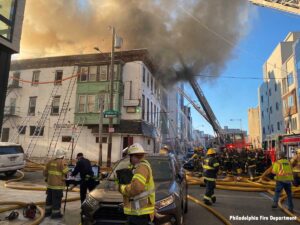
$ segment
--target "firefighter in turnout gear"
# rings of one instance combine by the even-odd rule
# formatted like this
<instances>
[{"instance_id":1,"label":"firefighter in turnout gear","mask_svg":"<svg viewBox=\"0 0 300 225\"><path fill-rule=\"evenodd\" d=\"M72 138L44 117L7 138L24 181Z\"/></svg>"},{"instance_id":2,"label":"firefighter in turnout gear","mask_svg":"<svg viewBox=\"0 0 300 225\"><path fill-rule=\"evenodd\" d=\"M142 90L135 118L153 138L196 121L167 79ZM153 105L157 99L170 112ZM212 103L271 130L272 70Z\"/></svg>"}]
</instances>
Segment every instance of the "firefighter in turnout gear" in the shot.
<instances>
[{"instance_id":1,"label":"firefighter in turnout gear","mask_svg":"<svg viewBox=\"0 0 300 225\"><path fill-rule=\"evenodd\" d=\"M203 168L202 163L205 155L204 155L203 151L203 147L195 147L194 149L194 153L192 157L189 160L189 161L193 159L194 161L194 172L198 173L199 176L202 176L203 174Z\"/></svg>"},{"instance_id":2,"label":"firefighter in turnout gear","mask_svg":"<svg viewBox=\"0 0 300 225\"><path fill-rule=\"evenodd\" d=\"M272 169L272 173L275 174L276 185L275 190L275 195L274 195L272 208L277 208L278 206L278 202L282 189L284 189L286 193L288 200L288 207L289 211L293 213L293 209L292 192L292 184L293 178L292 167L290 163L287 159L285 155L285 152L280 152L279 156L279 160L278 160L273 164Z\"/></svg>"},{"instance_id":3,"label":"firefighter in turnout gear","mask_svg":"<svg viewBox=\"0 0 300 225\"><path fill-rule=\"evenodd\" d=\"M250 149L250 151L248 153L246 165L245 164L246 169L248 172L250 179L250 180L254 180L254 177L256 173L256 155L254 149Z\"/></svg>"},{"instance_id":4,"label":"firefighter in turnout gear","mask_svg":"<svg viewBox=\"0 0 300 225\"><path fill-rule=\"evenodd\" d=\"M54 219L63 217L60 210L63 195L63 191L65 187L65 179L67 174L69 170L64 160L65 152L62 150L58 149L57 151L56 149L55 159L49 161L46 165L43 174L47 183L47 188L46 195L47 193L46 202L45 213L45 217L49 217L50 216Z\"/></svg>"},{"instance_id":5,"label":"firefighter in turnout gear","mask_svg":"<svg viewBox=\"0 0 300 225\"><path fill-rule=\"evenodd\" d=\"M216 158L216 151L212 148L207 151L207 155L204 160L203 165L204 172L203 177L204 175L204 181L206 185L206 191L204 197L204 203L207 205L211 205L211 204L216 202L216 198L214 195L214 190L216 186L216 181L217 175L219 168L219 163Z\"/></svg>"},{"instance_id":6,"label":"firefighter in turnout gear","mask_svg":"<svg viewBox=\"0 0 300 225\"><path fill-rule=\"evenodd\" d=\"M160 149L159 154L164 155L168 155L170 153L170 149L168 145L165 145Z\"/></svg>"},{"instance_id":7,"label":"firefighter in turnout gear","mask_svg":"<svg viewBox=\"0 0 300 225\"><path fill-rule=\"evenodd\" d=\"M296 151L296 155L291 159L292 171L293 171L294 183L295 186L299 186L300 184L300 149L299 147Z\"/></svg>"},{"instance_id":8,"label":"firefighter in turnout gear","mask_svg":"<svg viewBox=\"0 0 300 225\"><path fill-rule=\"evenodd\" d=\"M257 154L256 152L257 166L257 172L259 175L263 173L267 168L266 167L266 162L264 153L262 149L258 149Z\"/></svg>"},{"instance_id":9,"label":"firefighter in turnout gear","mask_svg":"<svg viewBox=\"0 0 300 225\"><path fill-rule=\"evenodd\" d=\"M151 167L148 161L144 159L146 152L140 144L136 143L128 147L128 153L130 157L130 161L134 168L133 176L130 184L124 185L120 185L119 188L120 191L123 196L124 208L124 212L128 217L128 225L147 225L154 219L155 201L155 186L153 178L152 171Z\"/></svg>"}]
</instances>

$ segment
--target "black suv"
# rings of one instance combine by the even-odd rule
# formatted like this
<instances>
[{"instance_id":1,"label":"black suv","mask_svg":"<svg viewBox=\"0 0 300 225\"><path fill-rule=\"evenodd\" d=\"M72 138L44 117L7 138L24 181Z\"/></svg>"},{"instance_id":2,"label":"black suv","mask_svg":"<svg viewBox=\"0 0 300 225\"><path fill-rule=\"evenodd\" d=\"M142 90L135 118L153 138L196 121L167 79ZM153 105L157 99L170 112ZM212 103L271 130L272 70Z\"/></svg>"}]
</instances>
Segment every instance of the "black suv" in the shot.
<instances>
[{"instance_id":1,"label":"black suv","mask_svg":"<svg viewBox=\"0 0 300 225\"><path fill-rule=\"evenodd\" d=\"M156 210L154 223L168 225L174 224L179 225L183 224L183 215L188 211L187 192L187 183L185 173L177 159L173 155L169 154L168 156L160 155L150 155L146 157L152 167L156 194ZM127 219L123 212L123 200L122 196L118 191L118 186L116 182L116 171L124 168L128 168L129 162L129 158L127 157L120 160L115 166L112 171L105 180L104 179L97 188L87 195L86 199L82 205L83 224L124 224Z\"/></svg>"}]
</instances>

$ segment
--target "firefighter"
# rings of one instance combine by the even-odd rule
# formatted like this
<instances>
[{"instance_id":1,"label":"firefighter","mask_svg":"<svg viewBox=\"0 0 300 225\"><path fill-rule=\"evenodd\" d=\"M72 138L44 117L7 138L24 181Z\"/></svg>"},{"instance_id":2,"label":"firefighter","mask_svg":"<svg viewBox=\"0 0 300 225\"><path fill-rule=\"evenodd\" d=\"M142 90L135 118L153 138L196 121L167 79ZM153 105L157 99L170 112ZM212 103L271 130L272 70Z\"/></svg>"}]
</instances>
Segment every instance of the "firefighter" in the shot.
<instances>
[{"instance_id":1,"label":"firefighter","mask_svg":"<svg viewBox=\"0 0 300 225\"><path fill-rule=\"evenodd\" d=\"M66 153L62 150L58 149L57 148L55 156L55 159L49 161L46 165L43 174L47 183L47 188L46 195L47 193L46 202L45 213L45 217L47 217L51 216L52 219L56 219L64 217L63 216L60 211L63 194L63 191L65 187L65 179L67 174L69 170L64 159Z\"/></svg>"},{"instance_id":2,"label":"firefighter","mask_svg":"<svg viewBox=\"0 0 300 225\"><path fill-rule=\"evenodd\" d=\"M299 147L296 151L296 155L291 159L292 171L293 169L294 184L295 186L299 186L300 184L300 149Z\"/></svg>"},{"instance_id":3,"label":"firefighter","mask_svg":"<svg viewBox=\"0 0 300 225\"><path fill-rule=\"evenodd\" d=\"M199 176L202 176L203 174L203 170L202 163L205 155L204 155L203 151L203 147L196 147L194 148L194 152L193 156L187 161L194 160L194 172L197 172Z\"/></svg>"},{"instance_id":4,"label":"firefighter","mask_svg":"<svg viewBox=\"0 0 300 225\"><path fill-rule=\"evenodd\" d=\"M232 172L232 163L233 159L232 155L232 151L228 149L225 150L224 166L226 173L227 176L231 176Z\"/></svg>"},{"instance_id":5,"label":"firefighter","mask_svg":"<svg viewBox=\"0 0 300 225\"><path fill-rule=\"evenodd\" d=\"M273 200L272 208L277 208L278 206L278 202L282 189L284 189L286 193L288 200L288 207L289 211L293 213L293 209L292 192L292 186L291 184L293 180L293 176L291 164L290 163L285 156L285 152L280 152L279 156L279 160L276 161L273 165L272 169L272 173L275 174L276 185L275 190L275 194Z\"/></svg>"},{"instance_id":6,"label":"firefighter","mask_svg":"<svg viewBox=\"0 0 300 225\"><path fill-rule=\"evenodd\" d=\"M211 205L211 204L216 202L216 198L214 194L214 190L216 186L216 181L217 175L219 168L219 163L216 158L216 151L212 148L208 150L205 158L203 163L204 175L203 173L204 179L204 181L206 185L206 191L204 196L204 200L203 200L206 205Z\"/></svg>"},{"instance_id":7,"label":"firefighter","mask_svg":"<svg viewBox=\"0 0 300 225\"><path fill-rule=\"evenodd\" d=\"M147 225L154 219L155 201L155 187L151 166L148 161L144 159L146 153L143 147L139 143L135 143L129 147L128 152L130 158L130 162L134 168L134 174L130 184L124 185L120 185L119 188L120 191L123 196L124 208L124 212L128 217L128 225Z\"/></svg>"},{"instance_id":8,"label":"firefighter","mask_svg":"<svg viewBox=\"0 0 300 225\"><path fill-rule=\"evenodd\" d=\"M258 149L258 150L256 154L257 166L257 171L258 175L262 174L266 169L266 161L264 153L262 149Z\"/></svg>"},{"instance_id":9,"label":"firefighter","mask_svg":"<svg viewBox=\"0 0 300 225\"><path fill-rule=\"evenodd\" d=\"M159 154L164 155L168 155L170 153L170 149L168 145L165 145L160 149Z\"/></svg>"},{"instance_id":10,"label":"firefighter","mask_svg":"<svg viewBox=\"0 0 300 225\"><path fill-rule=\"evenodd\" d=\"M96 184L94 177L94 174L92 168L91 163L88 159L84 158L83 153L78 153L76 158L77 160L76 166L75 167L71 174L73 177L80 173L80 179L81 177L80 186L80 194L81 204L85 200L87 192L87 190L91 191L95 188Z\"/></svg>"},{"instance_id":11,"label":"firefighter","mask_svg":"<svg viewBox=\"0 0 300 225\"><path fill-rule=\"evenodd\" d=\"M256 156L255 151L252 147L248 152L246 165L245 166L246 170L248 173L251 181L255 180L254 179L254 178L256 171Z\"/></svg>"}]
</instances>

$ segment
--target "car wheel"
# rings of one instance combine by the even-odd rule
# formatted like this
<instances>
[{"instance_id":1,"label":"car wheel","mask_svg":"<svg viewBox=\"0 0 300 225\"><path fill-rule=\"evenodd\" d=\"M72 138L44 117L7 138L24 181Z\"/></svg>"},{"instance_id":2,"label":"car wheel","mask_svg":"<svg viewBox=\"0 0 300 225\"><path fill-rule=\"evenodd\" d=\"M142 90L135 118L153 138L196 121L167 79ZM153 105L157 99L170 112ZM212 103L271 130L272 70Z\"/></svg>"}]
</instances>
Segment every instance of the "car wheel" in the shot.
<instances>
[{"instance_id":1,"label":"car wheel","mask_svg":"<svg viewBox=\"0 0 300 225\"><path fill-rule=\"evenodd\" d=\"M15 171L7 171L6 173L5 171L5 175L8 177L12 176L17 172Z\"/></svg>"}]
</instances>

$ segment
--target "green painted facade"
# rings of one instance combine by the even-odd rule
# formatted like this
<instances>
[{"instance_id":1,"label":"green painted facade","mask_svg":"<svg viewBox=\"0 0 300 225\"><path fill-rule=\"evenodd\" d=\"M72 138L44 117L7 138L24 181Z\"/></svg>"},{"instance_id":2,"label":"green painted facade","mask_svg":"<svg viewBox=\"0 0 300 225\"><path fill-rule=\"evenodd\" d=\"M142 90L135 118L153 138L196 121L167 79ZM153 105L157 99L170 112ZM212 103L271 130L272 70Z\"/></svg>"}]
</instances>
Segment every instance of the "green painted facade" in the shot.
<instances>
[{"instance_id":1,"label":"green painted facade","mask_svg":"<svg viewBox=\"0 0 300 225\"><path fill-rule=\"evenodd\" d=\"M81 81L80 76L77 83L76 96L76 105L75 116L74 120L76 124L80 119L85 118L85 125L91 125L99 123L99 97L103 95L104 101L104 111L109 110L109 95L110 85L109 78L105 81L99 81L99 67L98 65L97 73L97 77L96 81L89 81L89 78L85 81ZM117 67L117 71L115 71L114 88L113 95L114 93L114 106L113 110L117 111L121 113L121 98L123 95L123 84L121 78L121 65L114 65ZM118 116L113 119L113 124L119 124L121 115L120 113ZM103 118L103 124L109 124L109 118ZM107 77L109 77L109 73L108 71Z\"/></svg>"}]
</instances>

